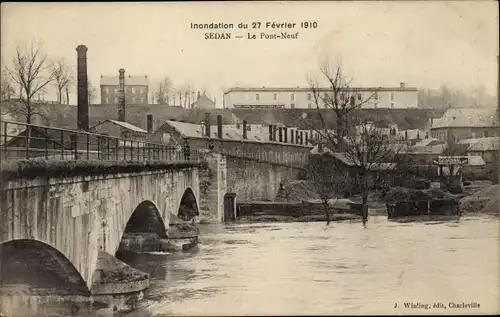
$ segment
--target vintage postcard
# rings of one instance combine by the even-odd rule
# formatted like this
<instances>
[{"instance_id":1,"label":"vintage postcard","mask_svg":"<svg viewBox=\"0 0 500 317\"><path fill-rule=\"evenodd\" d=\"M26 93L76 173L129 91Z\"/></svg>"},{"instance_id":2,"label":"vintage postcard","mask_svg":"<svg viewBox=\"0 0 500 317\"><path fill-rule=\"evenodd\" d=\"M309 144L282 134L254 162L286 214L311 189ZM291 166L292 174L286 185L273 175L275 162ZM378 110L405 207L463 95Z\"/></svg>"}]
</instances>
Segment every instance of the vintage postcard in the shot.
<instances>
[{"instance_id":1,"label":"vintage postcard","mask_svg":"<svg viewBox=\"0 0 500 317\"><path fill-rule=\"evenodd\" d=\"M344 1L66 2L5 2L1 3L0 132L0 317L39 316L120 316L381 315L496 315L500 313L499 24L498 1Z\"/></svg>"}]
</instances>

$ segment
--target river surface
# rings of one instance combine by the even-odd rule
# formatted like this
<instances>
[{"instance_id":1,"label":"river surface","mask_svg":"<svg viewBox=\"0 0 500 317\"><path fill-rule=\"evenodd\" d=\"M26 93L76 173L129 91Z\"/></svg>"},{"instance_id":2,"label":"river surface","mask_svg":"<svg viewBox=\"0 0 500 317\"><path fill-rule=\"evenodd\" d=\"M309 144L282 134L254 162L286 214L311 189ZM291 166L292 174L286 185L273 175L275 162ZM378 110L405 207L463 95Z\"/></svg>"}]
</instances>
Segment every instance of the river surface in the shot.
<instances>
[{"instance_id":1,"label":"river surface","mask_svg":"<svg viewBox=\"0 0 500 317\"><path fill-rule=\"evenodd\" d=\"M191 315L229 315L396 314L474 314L499 312L500 277L499 219L486 217L466 218L454 222L398 223L388 222L385 216L372 216L366 227L359 223L333 223L328 227L323 223L291 223L216 225L202 226L199 250L188 254L172 255L157 253L141 255L129 262L134 267L152 274L152 284L138 310L120 315L141 317ZM449 302L471 304L477 308L454 308L449 306ZM431 308L404 308L405 302L417 304L429 304ZM440 302L446 308L432 307Z\"/></svg>"}]
</instances>

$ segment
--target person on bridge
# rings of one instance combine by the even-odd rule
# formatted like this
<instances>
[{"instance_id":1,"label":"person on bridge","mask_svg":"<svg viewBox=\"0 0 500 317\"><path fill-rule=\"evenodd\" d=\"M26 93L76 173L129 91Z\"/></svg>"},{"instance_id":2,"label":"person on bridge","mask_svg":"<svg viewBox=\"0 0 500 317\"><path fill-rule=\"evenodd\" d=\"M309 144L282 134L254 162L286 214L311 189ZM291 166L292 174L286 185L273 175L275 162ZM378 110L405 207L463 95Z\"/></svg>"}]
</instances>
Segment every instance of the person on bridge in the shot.
<instances>
[{"instance_id":1,"label":"person on bridge","mask_svg":"<svg viewBox=\"0 0 500 317\"><path fill-rule=\"evenodd\" d=\"M187 140L184 140L184 144L183 146L184 150L184 154L185 160L189 160L190 158L190 148L189 144Z\"/></svg>"}]
</instances>

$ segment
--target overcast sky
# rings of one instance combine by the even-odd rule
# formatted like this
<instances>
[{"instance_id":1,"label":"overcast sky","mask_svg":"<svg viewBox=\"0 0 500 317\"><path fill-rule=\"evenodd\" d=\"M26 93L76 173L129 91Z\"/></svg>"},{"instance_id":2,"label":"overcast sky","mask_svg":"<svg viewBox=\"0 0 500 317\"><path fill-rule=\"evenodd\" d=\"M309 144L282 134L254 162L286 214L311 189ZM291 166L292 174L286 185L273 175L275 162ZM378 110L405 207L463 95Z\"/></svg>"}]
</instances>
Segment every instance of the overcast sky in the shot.
<instances>
[{"instance_id":1,"label":"overcast sky","mask_svg":"<svg viewBox=\"0 0 500 317\"><path fill-rule=\"evenodd\" d=\"M223 90L233 86L306 86L308 77L317 74L320 62L326 58L341 59L347 72L359 86L396 86L405 81L407 86L436 88L443 84L463 88L483 83L491 94L496 94L498 41L498 6L496 1L425 2L421 1L383 2L305 2L150 3L1 3L1 48L2 62L9 63L17 45L24 45L33 40L43 40L43 49L50 58L64 58L70 63L76 65L76 46L83 44L88 47L88 70L90 80L98 87L100 75L114 75L123 67L129 75L148 75L153 81L166 75L178 85L188 83L208 91L221 106ZM241 22L250 24L254 21L288 22L317 21L317 29L292 29L290 33L300 32L296 40L251 40L234 38L255 30L228 30L233 35L233 40L204 40L205 30L191 30L190 23L224 22L237 24ZM262 28L255 33L260 37L260 32L272 33L276 30Z\"/></svg>"}]
</instances>

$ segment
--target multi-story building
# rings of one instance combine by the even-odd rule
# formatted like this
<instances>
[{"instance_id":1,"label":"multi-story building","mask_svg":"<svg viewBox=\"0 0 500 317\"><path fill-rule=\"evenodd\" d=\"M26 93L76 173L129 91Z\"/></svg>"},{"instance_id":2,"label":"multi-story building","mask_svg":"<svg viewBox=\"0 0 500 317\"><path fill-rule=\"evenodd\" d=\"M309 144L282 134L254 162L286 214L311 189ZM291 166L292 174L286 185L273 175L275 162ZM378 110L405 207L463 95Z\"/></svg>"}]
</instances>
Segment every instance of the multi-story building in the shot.
<instances>
[{"instance_id":1,"label":"multi-story building","mask_svg":"<svg viewBox=\"0 0 500 317\"><path fill-rule=\"evenodd\" d=\"M489 137L497 136L498 128L499 127L496 108L469 108L465 109L450 109L446 111L442 117L433 121L431 129L431 136L434 138L445 141L458 141L463 139Z\"/></svg>"},{"instance_id":2,"label":"multi-story building","mask_svg":"<svg viewBox=\"0 0 500 317\"><path fill-rule=\"evenodd\" d=\"M127 104L148 104L148 93L149 81L147 76L125 76L125 96ZM101 76L100 82L101 104L118 104L119 96L119 76Z\"/></svg>"},{"instance_id":3,"label":"multi-story building","mask_svg":"<svg viewBox=\"0 0 500 317\"><path fill-rule=\"evenodd\" d=\"M304 109L317 107L317 103L320 108L328 108L323 102L324 97L332 94L332 89L325 88L320 89L314 94L311 88L245 88L237 87L230 89L224 93L224 108L282 108L291 109L295 108ZM418 104L417 92L417 88L406 87L402 82L399 87L376 87L354 88L347 88L337 96L341 100L348 98L354 102L362 108L390 108L399 109L416 108Z\"/></svg>"}]
</instances>

